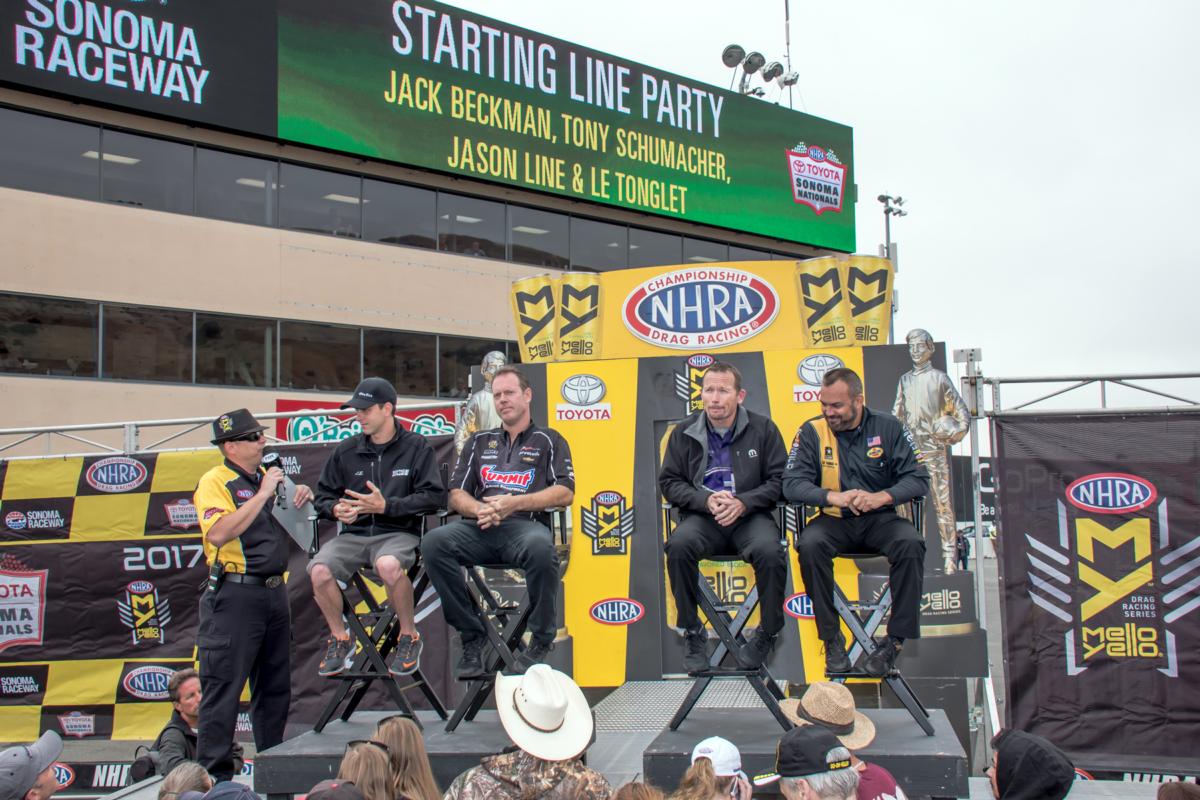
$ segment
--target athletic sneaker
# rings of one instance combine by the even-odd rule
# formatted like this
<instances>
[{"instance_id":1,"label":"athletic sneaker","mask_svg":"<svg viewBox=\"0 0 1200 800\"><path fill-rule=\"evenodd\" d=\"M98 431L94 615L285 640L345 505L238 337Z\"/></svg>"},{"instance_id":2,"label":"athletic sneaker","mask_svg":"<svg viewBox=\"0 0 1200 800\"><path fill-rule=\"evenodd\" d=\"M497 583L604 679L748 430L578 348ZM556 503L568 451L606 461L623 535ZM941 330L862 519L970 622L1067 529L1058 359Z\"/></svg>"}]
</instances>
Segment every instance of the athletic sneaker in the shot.
<instances>
[{"instance_id":1,"label":"athletic sneaker","mask_svg":"<svg viewBox=\"0 0 1200 800\"><path fill-rule=\"evenodd\" d=\"M462 653L455 670L455 679L460 680L473 680L486 676L482 662L482 654L486 639L482 637L462 641Z\"/></svg>"},{"instance_id":2,"label":"athletic sneaker","mask_svg":"<svg viewBox=\"0 0 1200 800\"><path fill-rule=\"evenodd\" d=\"M352 639L341 639L331 636L327 639L325 654L318 667L318 675L322 677L330 677L338 675L351 666L354 653L354 645Z\"/></svg>"},{"instance_id":3,"label":"athletic sneaker","mask_svg":"<svg viewBox=\"0 0 1200 800\"><path fill-rule=\"evenodd\" d=\"M419 634L412 636L405 634L399 637L397 647L389 666L389 672L394 675L409 675L416 671L419 665L419 659L424 645Z\"/></svg>"},{"instance_id":4,"label":"athletic sneaker","mask_svg":"<svg viewBox=\"0 0 1200 800\"><path fill-rule=\"evenodd\" d=\"M505 675L516 675L523 674L534 664L545 662L549 654L554 648L553 642L543 642L532 640L527 647L516 654L515 662L511 668L504 670Z\"/></svg>"}]
</instances>

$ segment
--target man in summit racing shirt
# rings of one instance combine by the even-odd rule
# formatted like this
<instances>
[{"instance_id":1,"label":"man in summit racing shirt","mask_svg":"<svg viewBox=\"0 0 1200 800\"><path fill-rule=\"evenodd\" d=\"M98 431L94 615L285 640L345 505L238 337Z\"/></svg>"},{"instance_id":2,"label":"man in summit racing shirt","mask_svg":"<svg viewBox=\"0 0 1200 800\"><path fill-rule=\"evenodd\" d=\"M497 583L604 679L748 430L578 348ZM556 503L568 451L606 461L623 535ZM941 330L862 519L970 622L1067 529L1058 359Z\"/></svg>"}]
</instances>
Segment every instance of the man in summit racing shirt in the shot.
<instances>
[{"instance_id":1,"label":"man in summit racing shirt","mask_svg":"<svg viewBox=\"0 0 1200 800\"><path fill-rule=\"evenodd\" d=\"M568 443L556 431L536 425L530 415L532 392L524 375L516 367L506 366L497 371L492 382L493 400L503 426L475 433L462 449L450 484L449 506L461 519L427 532L421 545L427 572L440 597L445 618L462 636L462 655L454 674L461 680L483 677L482 651L487 639L483 624L476 615L460 568L489 563L511 564L524 571L531 605L529 647L518 656L519 671L546 659L556 634L555 600L559 579L559 564L549 526L548 508L570 505L573 500L575 482Z\"/></svg>"}]
</instances>

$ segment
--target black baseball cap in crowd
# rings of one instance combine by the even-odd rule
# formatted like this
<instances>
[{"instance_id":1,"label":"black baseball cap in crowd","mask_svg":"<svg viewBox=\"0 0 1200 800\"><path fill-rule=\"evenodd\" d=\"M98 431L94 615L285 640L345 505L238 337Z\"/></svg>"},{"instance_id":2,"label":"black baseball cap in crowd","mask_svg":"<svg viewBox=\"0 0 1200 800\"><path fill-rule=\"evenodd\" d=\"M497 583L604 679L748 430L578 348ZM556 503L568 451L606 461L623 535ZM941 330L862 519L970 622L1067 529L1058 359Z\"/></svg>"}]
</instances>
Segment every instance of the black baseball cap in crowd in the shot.
<instances>
[{"instance_id":1,"label":"black baseball cap in crowd","mask_svg":"<svg viewBox=\"0 0 1200 800\"><path fill-rule=\"evenodd\" d=\"M397 392L390 382L382 378L372 377L363 380L355 390L353 396L340 407L343 409L350 408L358 410L363 410L375 405L386 403L396 404L397 398Z\"/></svg>"},{"instance_id":2,"label":"black baseball cap in crowd","mask_svg":"<svg viewBox=\"0 0 1200 800\"><path fill-rule=\"evenodd\" d=\"M212 426L213 437L212 441L214 445L253 433L267 430L267 426L261 425L247 409L242 408L221 415L213 421Z\"/></svg>"},{"instance_id":3,"label":"black baseball cap in crowd","mask_svg":"<svg viewBox=\"0 0 1200 800\"><path fill-rule=\"evenodd\" d=\"M829 754L835 749L844 747L831 731L819 725L807 725L793 728L784 734L777 746L775 771L754 777L753 781L756 786L768 785L782 778L803 777L820 773L851 768L851 758L835 759Z\"/></svg>"}]
</instances>

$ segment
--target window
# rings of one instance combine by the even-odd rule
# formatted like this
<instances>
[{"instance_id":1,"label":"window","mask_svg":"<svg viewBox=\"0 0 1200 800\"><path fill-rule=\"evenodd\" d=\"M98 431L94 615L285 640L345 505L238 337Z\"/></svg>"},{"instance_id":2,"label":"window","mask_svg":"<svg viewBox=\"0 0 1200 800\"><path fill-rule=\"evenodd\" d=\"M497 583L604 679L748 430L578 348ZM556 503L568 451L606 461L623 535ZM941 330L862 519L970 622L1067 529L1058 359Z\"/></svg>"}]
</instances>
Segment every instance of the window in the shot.
<instances>
[{"instance_id":1,"label":"window","mask_svg":"<svg viewBox=\"0 0 1200 800\"><path fill-rule=\"evenodd\" d=\"M100 132L98 127L4 109L0 109L0 184L13 188L93 200L99 198L99 168Z\"/></svg>"},{"instance_id":2,"label":"window","mask_svg":"<svg viewBox=\"0 0 1200 800\"><path fill-rule=\"evenodd\" d=\"M280 214L280 226L296 230L355 238L360 237L361 177L348 175L285 163L281 165L279 194Z\"/></svg>"},{"instance_id":3,"label":"window","mask_svg":"<svg viewBox=\"0 0 1200 800\"><path fill-rule=\"evenodd\" d=\"M280 323L280 386L284 388L351 392L361 379L360 329L321 324L284 321Z\"/></svg>"},{"instance_id":4,"label":"window","mask_svg":"<svg viewBox=\"0 0 1200 800\"><path fill-rule=\"evenodd\" d=\"M370 241L432 249L436 249L436 193L430 190L369 179L363 179L363 239Z\"/></svg>"},{"instance_id":5,"label":"window","mask_svg":"<svg viewBox=\"0 0 1200 800\"><path fill-rule=\"evenodd\" d=\"M702 263L721 262L729 260L729 248L726 244L685 237L683 241L683 263Z\"/></svg>"},{"instance_id":6,"label":"window","mask_svg":"<svg viewBox=\"0 0 1200 800\"><path fill-rule=\"evenodd\" d=\"M40 375L97 377L98 304L85 302L16 295L0 295L0 371Z\"/></svg>"},{"instance_id":7,"label":"window","mask_svg":"<svg viewBox=\"0 0 1200 800\"><path fill-rule=\"evenodd\" d=\"M439 336L440 385L439 397L467 398L469 391L468 385L472 367L478 367L486 353L495 350L504 353L506 348L505 342L465 337Z\"/></svg>"},{"instance_id":8,"label":"window","mask_svg":"<svg viewBox=\"0 0 1200 800\"><path fill-rule=\"evenodd\" d=\"M505 259L505 209L502 203L440 192L438 196L438 227L439 249L465 255Z\"/></svg>"},{"instance_id":9,"label":"window","mask_svg":"<svg viewBox=\"0 0 1200 800\"><path fill-rule=\"evenodd\" d=\"M179 382L192 382L192 346L193 316L192 312L104 304L102 310L103 345L102 378Z\"/></svg>"},{"instance_id":10,"label":"window","mask_svg":"<svg viewBox=\"0 0 1200 800\"><path fill-rule=\"evenodd\" d=\"M593 271L606 271L626 268L628 264L628 230L625 226L574 217L571 220L571 264L573 268L585 269Z\"/></svg>"},{"instance_id":11,"label":"window","mask_svg":"<svg viewBox=\"0 0 1200 800\"><path fill-rule=\"evenodd\" d=\"M437 335L381 330L365 330L364 335L364 375L384 377L392 383L400 395L427 396L432 397L437 395Z\"/></svg>"},{"instance_id":12,"label":"window","mask_svg":"<svg viewBox=\"0 0 1200 800\"><path fill-rule=\"evenodd\" d=\"M680 264L682 260L682 245L680 236L637 228L630 228L629 267L643 267Z\"/></svg>"},{"instance_id":13,"label":"window","mask_svg":"<svg viewBox=\"0 0 1200 800\"><path fill-rule=\"evenodd\" d=\"M509 224L510 260L519 263L566 269L569 262L569 221L566 215L509 205Z\"/></svg>"},{"instance_id":14,"label":"window","mask_svg":"<svg viewBox=\"0 0 1200 800\"><path fill-rule=\"evenodd\" d=\"M768 251L742 247L734 245L729 245L729 261L765 261L772 260L772 254Z\"/></svg>"},{"instance_id":15,"label":"window","mask_svg":"<svg viewBox=\"0 0 1200 800\"><path fill-rule=\"evenodd\" d=\"M272 160L249 157L198 147L196 167L196 214L216 219L270 226L275 226L278 189L278 163Z\"/></svg>"},{"instance_id":16,"label":"window","mask_svg":"<svg viewBox=\"0 0 1200 800\"><path fill-rule=\"evenodd\" d=\"M235 386L270 387L275 386L276 348L276 320L271 320L199 313L196 316L196 383Z\"/></svg>"},{"instance_id":17,"label":"window","mask_svg":"<svg viewBox=\"0 0 1200 800\"><path fill-rule=\"evenodd\" d=\"M109 130L102 133L101 157L102 197L105 201L157 210L189 214L193 211L194 146Z\"/></svg>"}]
</instances>

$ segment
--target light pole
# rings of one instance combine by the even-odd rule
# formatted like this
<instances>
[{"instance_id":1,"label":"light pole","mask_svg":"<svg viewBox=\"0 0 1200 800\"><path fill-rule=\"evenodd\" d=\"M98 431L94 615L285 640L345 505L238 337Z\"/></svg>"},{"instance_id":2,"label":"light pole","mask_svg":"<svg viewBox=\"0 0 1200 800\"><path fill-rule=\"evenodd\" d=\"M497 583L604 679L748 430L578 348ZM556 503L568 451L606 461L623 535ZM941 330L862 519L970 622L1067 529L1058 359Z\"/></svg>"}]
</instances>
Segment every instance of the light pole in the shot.
<instances>
[{"instance_id":1,"label":"light pole","mask_svg":"<svg viewBox=\"0 0 1200 800\"><path fill-rule=\"evenodd\" d=\"M907 211L903 210L904 200L901 196L892 196L886 193L878 196L878 201L884 205L885 229L885 257L892 262L893 274L898 272L894 256L893 245L890 232L890 221L892 216L901 217L907 215ZM893 297L889 299L889 332L888 343L892 345L894 338L895 290L893 287Z\"/></svg>"}]
</instances>

